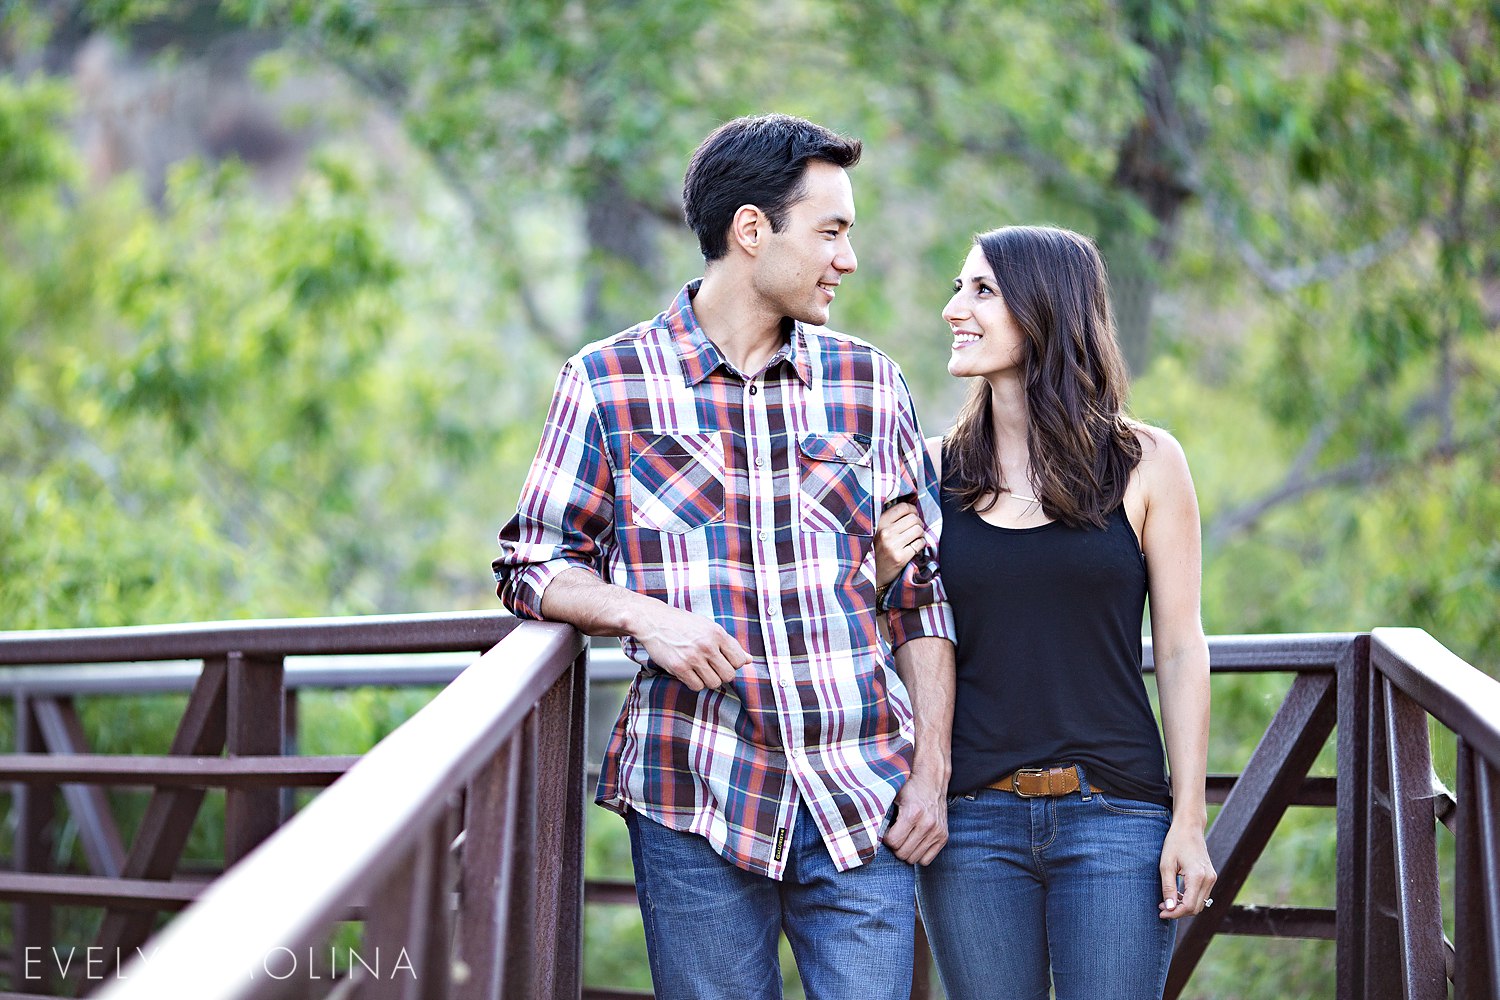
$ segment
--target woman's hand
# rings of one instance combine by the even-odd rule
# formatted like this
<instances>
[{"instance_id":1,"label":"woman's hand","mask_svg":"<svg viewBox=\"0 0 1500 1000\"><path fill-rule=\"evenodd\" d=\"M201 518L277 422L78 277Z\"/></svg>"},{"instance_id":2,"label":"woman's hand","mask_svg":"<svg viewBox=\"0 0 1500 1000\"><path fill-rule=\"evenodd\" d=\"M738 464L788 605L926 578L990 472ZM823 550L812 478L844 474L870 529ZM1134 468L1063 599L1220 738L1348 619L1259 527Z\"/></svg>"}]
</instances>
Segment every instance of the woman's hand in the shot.
<instances>
[{"instance_id":1,"label":"woman's hand","mask_svg":"<svg viewBox=\"0 0 1500 1000\"><path fill-rule=\"evenodd\" d=\"M1174 822L1170 828L1163 846L1160 865L1162 901L1159 905L1159 916L1165 920L1198 915L1208 904L1217 876L1210 859L1201 824L1185 824ZM1182 889L1178 891L1179 879Z\"/></svg>"},{"instance_id":2,"label":"woman's hand","mask_svg":"<svg viewBox=\"0 0 1500 1000\"><path fill-rule=\"evenodd\" d=\"M877 587L884 588L896 579L905 565L918 554L925 543L925 526L915 504L903 501L891 505L884 510L877 525L875 543Z\"/></svg>"}]
</instances>

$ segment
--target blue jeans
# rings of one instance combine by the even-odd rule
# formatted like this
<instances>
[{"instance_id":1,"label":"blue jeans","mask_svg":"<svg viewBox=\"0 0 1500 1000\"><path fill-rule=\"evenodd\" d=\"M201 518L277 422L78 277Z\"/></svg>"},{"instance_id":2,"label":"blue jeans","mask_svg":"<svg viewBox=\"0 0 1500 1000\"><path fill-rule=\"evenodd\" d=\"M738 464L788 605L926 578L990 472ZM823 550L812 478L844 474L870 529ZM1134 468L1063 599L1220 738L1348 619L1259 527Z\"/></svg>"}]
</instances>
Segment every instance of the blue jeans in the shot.
<instances>
[{"instance_id":1,"label":"blue jeans","mask_svg":"<svg viewBox=\"0 0 1500 1000\"><path fill-rule=\"evenodd\" d=\"M718 855L702 836L674 831L632 811L626 817L654 987L657 1000L776 1000L782 996L778 933L785 930L809 1000L907 1000L911 986L915 906L913 870L882 845L871 862L844 872L837 871L806 806L799 807L789 847L789 863L782 882L739 869Z\"/></svg>"},{"instance_id":2,"label":"blue jeans","mask_svg":"<svg viewBox=\"0 0 1500 1000\"><path fill-rule=\"evenodd\" d=\"M1048 1000L1049 976L1058 1000L1160 1000L1175 936L1175 923L1159 918L1161 849L1170 823L1170 811L1157 804L1093 793L1027 799L1010 792L987 789L949 800L949 841L933 862L917 875L921 913L949 1000Z\"/></svg>"}]
</instances>

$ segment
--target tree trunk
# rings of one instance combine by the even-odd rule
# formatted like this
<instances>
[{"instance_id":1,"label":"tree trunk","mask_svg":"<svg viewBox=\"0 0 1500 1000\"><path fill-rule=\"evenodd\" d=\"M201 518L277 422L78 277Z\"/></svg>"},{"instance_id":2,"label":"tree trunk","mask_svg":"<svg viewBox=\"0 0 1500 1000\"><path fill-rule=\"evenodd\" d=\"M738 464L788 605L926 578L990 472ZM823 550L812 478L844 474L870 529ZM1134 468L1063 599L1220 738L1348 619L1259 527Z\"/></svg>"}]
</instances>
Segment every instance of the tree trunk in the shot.
<instances>
[{"instance_id":1,"label":"tree trunk","mask_svg":"<svg viewBox=\"0 0 1500 1000\"><path fill-rule=\"evenodd\" d=\"M584 290L583 324L588 340L605 337L645 318L637 315L641 288L655 289L661 284L663 263L659 240L660 223L656 211L630 195L617 164L597 161L590 172L588 189L585 193L585 226L589 249Z\"/></svg>"},{"instance_id":2,"label":"tree trunk","mask_svg":"<svg viewBox=\"0 0 1500 1000\"><path fill-rule=\"evenodd\" d=\"M1182 108L1175 89L1187 40L1180 31L1159 34L1150 27L1150 3L1139 0L1125 5L1134 40L1152 55L1152 63L1140 82L1141 115L1121 140L1111 187L1143 204L1156 224L1152 233L1137 233L1127 217L1100 221L1100 243L1110 267L1114 307L1121 345L1132 374L1143 373L1151 355L1151 318L1159 267L1173 257L1178 236L1177 225L1181 207L1194 195L1190 157L1204 130L1188 109Z\"/></svg>"}]
</instances>

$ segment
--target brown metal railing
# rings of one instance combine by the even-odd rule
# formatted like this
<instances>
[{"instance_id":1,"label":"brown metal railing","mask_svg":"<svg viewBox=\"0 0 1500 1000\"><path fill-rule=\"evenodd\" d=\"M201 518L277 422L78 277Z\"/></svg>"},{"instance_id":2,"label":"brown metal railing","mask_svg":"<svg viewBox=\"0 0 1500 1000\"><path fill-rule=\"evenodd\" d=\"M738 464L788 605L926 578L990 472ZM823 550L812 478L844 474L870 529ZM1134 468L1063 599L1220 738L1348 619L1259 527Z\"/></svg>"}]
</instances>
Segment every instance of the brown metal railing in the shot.
<instances>
[{"instance_id":1,"label":"brown metal railing","mask_svg":"<svg viewBox=\"0 0 1500 1000\"><path fill-rule=\"evenodd\" d=\"M583 687L576 634L560 627L526 624L324 793L259 851L235 867L151 945L151 960L126 968L131 979L110 987L109 998L282 996L264 961L325 940L340 916L368 917L360 947L412 939L416 928L427 928L414 970L458 996L489 996L482 990L509 982L503 995L578 997L581 844ZM1363 634L1218 637L1209 640L1213 673L1292 673L1291 688L1241 774L1210 775L1209 801L1222 803L1208 837L1219 878L1215 908L1180 926L1167 995L1179 996L1213 936L1226 933L1336 940L1339 998L1443 998L1451 981L1460 1000L1500 996L1500 686L1417 630L1381 629ZM1289 805L1336 807L1339 874L1334 908L1237 906L1239 893ZM1456 834L1456 945L1445 941L1438 898L1437 822ZM396 994L398 989L363 967L327 985L299 981L295 995ZM1450 794L1433 777L1428 725L1444 726L1458 738L1456 790ZM461 751L447 741L470 739L448 724L465 705L494 728ZM1338 779L1308 773L1337 724ZM633 903L628 883L591 886L591 901ZM226 939L239 943L249 965L215 970ZM406 758L443 747L445 766L426 771ZM84 775L67 761L49 765L51 782ZM258 765L227 763L216 783L232 787L233 768ZM550 692L525 723L516 715L542 695ZM181 781L154 761L158 783ZM0 661L16 662L0 637ZM142 904L162 909L164 900L147 895ZM92 658L120 660L119 648ZM597 997L638 995L595 989Z\"/></svg>"},{"instance_id":2,"label":"brown metal railing","mask_svg":"<svg viewBox=\"0 0 1500 1000\"><path fill-rule=\"evenodd\" d=\"M581 956L583 753L579 727L584 717L584 645L578 632L558 624L521 623L277 832L213 883L97 995L114 1000L175 997L215 1000L324 995L455 997L577 996ZM356 942L340 945L340 926L353 919L363 924Z\"/></svg>"},{"instance_id":3,"label":"brown metal railing","mask_svg":"<svg viewBox=\"0 0 1500 1000\"><path fill-rule=\"evenodd\" d=\"M1500 995L1500 779L1500 684L1459 659L1421 630L1383 628L1364 636L1217 638L1210 641L1213 670L1296 671L1297 678L1242 773L1232 781L1209 833L1209 848L1220 878L1213 892L1218 905L1180 926L1166 996L1178 997L1215 933L1336 940L1337 996L1343 1000L1443 1000L1452 981L1458 1000L1492 1000ZM1336 908L1281 908L1233 905L1288 805L1334 806L1337 826ZM1436 833L1440 820L1456 833L1456 947L1444 937ZM1448 729L1458 740L1457 793L1447 793L1433 771L1428 719ZM1307 771L1337 725L1337 779L1310 778ZM1210 780L1210 801L1224 780Z\"/></svg>"},{"instance_id":4,"label":"brown metal railing","mask_svg":"<svg viewBox=\"0 0 1500 1000\"><path fill-rule=\"evenodd\" d=\"M1341 996L1438 1000L1447 997L1450 980L1458 1000L1500 997L1500 684L1473 669L1419 629L1384 628L1373 631L1368 644L1368 669L1341 673L1339 771L1341 776L1339 812L1339 980ZM1455 835L1454 939L1448 940L1443 931L1437 840L1440 823ZM1450 792L1434 776L1429 719L1456 735L1456 788Z\"/></svg>"},{"instance_id":5,"label":"brown metal railing","mask_svg":"<svg viewBox=\"0 0 1500 1000\"><path fill-rule=\"evenodd\" d=\"M204 893L203 871L184 872L181 857L207 788L225 788L225 864L233 864L271 834L290 810L289 786L328 786L359 758L274 756L294 746L297 688L368 684L445 683L458 672L448 663L411 662L410 654L487 650L518 627L515 618L496 612L186 625L0 634L0 686L15 702L17 754L0 755L0 779L13 782L11 819L15 829L12 870L0 873L0 898L11 902L11 983L39 993L87 989L112 975L115 956L129 956L152 934L159 912L181 909ZM74 703L74 695L175 690L192 689L169 755L154 757L89 755ZM100 786L145 786L153 791L129 851L125 850ZM53 942L54 906L105 907L105 922L87 946ZM51 871L59 825L54 803L60 786L86 856L89 874ZM565 724L568 741L583 723L583 670L568 671L579 690L548 725ZM325 660L313 667L293 657L401 653L408 661L370 665ZM558 790L570 772L551 767L544 780ZM68 981L59 980L54 948L66 954ZM575 784L581 803L582 755L579 750ZM548 666L528 661L517 668L531 672ZM559 630L571 643L579 640L571 630Z\"/></svg>"}]
</instances>

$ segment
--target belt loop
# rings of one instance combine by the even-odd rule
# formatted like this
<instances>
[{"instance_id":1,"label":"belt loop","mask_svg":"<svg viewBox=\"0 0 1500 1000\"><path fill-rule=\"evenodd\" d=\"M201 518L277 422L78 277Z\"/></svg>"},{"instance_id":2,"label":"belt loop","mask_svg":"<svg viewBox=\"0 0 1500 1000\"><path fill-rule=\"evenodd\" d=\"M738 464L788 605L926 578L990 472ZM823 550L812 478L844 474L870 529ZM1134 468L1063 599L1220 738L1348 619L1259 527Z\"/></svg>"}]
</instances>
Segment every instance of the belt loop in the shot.
<instances>
[{"instance_id":1,"label":"belt loop","mask_svg":"<svg viewBox=\"0 0 1500 1000\"><path fill-rule=\"evenodd\" d=\"M1089 802L1092 798L1091 788L1082 765L1076 763L1072 766L1077 775L1079 783L1079 790L1082 802Z\"/></svg>"}]
</instances>

